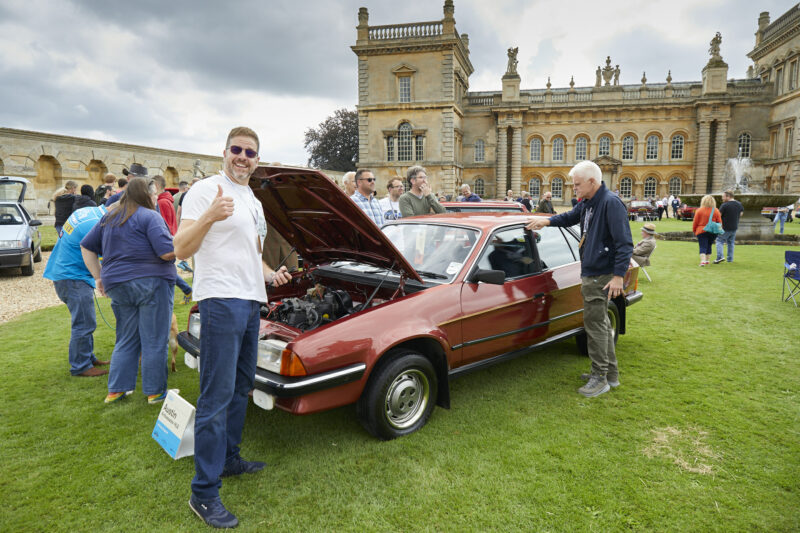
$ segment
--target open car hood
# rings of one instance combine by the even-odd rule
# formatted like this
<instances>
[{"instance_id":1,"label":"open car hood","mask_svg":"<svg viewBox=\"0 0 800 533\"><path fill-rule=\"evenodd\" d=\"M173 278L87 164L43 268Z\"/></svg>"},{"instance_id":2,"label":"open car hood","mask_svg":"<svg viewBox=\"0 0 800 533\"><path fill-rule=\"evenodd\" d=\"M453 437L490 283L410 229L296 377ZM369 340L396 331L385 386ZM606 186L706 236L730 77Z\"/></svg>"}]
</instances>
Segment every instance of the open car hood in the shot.
<instances>
[{"instance_id":1,"label":"open car hood","mask_svg":"<svg viewBox=\"0 0 800 533\"><path fill-rule=\"evenodd\" d=\"M0 201L23 203L26 189L30 181L22 177L6 176L0 176Z\"/></svg>"},{"instance_id":2,"label":"open car hood","mask_svg":"<svg viewBox=\"0 0 800 533\"><path fill-rule=\"evenodd\" d=\"M265 218L297 251L304 260L316 265L339 260L356 261L398 271L411 279L422 281L415 270L366 214L329 178L317 170L285 167L257 167L250 179L250 186L263 205Z\"/></svg>"}]
</instances>

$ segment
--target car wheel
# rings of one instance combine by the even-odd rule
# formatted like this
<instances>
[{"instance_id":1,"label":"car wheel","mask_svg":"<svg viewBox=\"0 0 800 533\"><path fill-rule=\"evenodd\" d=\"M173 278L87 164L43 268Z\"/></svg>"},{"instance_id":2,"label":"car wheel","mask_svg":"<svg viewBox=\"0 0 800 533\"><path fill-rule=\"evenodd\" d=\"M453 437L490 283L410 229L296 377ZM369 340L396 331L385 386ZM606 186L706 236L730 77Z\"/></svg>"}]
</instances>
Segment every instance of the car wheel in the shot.
<instances>
[{"instance_id":1,"label":"car wheel","mask_svg":"<svg viewBox=\"0 0 800 533\"><path fill-rule=\"evenodd\" d=\"M37 263L42 261L42 254L40 246L36 251L33 257L34 262L38 262Z\"/></svg>"},{"instance_id":2,"label":"car wheel","mask_svg":"<svg viewBox=\"0 0 800 533\"><path fill-rule=\"evenodd\" d=\"M404 349L387 355L386 361L378 363L378 367L374 370L364 391L357 404L357 411L360 422L369 433L382 440L389 440L415 432L425 425L435 406L438 384L435 370L431 362L421 354Z\"/></svg>"},{"instance_id":3,"label":"car wheel","mask_svg":"<svg viewBox=\"0 0 800 533\"><path fill-rule=\"evenodd\" d=\"M31 256L29 256L29 264L21 267L22 274L25 276L31 276L34 274L34 270L33 261Z\"/></svg>"},{"instance_id":4,"label":"car wheel","mask_svg":"<svg viewBox=\"0 0 800 533\"><path fill-rule=\"evenodd\" d=\"M619 311L616 304L612 301L608 301L608 314L612 329L614 332L614 343L616 344L619 336L620 320ZM583 356L588 357L588 343L585 331L576 336L576 341L579 353Z\"/></svg>"}]
</instances>

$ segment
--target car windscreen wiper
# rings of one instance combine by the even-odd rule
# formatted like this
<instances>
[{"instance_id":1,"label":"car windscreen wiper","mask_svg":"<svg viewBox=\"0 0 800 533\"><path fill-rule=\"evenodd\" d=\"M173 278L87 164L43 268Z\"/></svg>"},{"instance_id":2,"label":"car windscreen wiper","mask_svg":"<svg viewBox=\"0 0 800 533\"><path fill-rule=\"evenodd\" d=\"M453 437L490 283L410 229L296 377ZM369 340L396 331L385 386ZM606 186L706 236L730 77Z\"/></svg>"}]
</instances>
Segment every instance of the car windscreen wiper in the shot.
<instances>
[{"instance_id":1,"label":"car windscreen wiper","mask_svg":"<svg viewBox=\"0 0 800 533\"><path fill-rule=\"evenodd\" d=\"M416 271L417 273L422 276L434 279L448 279L448 276L438 273L429 271L417 270Z\"/></svg>"}]
</instances>

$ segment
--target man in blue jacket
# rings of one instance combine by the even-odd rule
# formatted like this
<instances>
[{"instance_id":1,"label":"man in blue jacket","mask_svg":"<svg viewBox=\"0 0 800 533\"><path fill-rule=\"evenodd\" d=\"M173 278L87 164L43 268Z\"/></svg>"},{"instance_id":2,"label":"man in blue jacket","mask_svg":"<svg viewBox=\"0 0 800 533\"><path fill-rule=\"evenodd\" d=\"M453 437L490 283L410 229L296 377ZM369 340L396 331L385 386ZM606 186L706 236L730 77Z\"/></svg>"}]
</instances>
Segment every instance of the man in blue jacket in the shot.
<instances>
[{"instance_id":1,"label":"man in blue jacket","mask_svg":"<svg viewBox=\"0 0 800 533\"><path fill-rule=\"evenodd\" d=\"M588 398L598 396L619 385L619 374L615 352L614 337L607 311L607 301L623 294L623 280L628 268L633 249L633 244L625 206L619 197L609 191L602 182L602 170L592 161L582 161L571 169L569 175L573 180L575 194L580 201L571 211L550 217L533 217L525 229L536 230L549 226L565 227L580 224L581 234L580 246L582 291L584 302L584 327L586 332L589 355L592 362L591 374L582 375L589 382L577 391Z\"/></svg>"}]
</instances>

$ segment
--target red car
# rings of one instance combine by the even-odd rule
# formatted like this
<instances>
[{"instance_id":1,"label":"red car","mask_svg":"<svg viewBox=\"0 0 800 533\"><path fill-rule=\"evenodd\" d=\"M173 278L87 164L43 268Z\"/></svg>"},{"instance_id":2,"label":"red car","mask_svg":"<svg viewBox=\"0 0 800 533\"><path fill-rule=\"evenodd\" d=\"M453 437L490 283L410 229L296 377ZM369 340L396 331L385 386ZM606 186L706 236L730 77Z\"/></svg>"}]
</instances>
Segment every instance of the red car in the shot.
<instances>
[{"instance_id":1,"label":"red car","mask_svg":"<svg viewBox=\"0 0 800 533\"><path fill-rule=\"evenodd\" d=\"M650 201L644 201L632 200L628 205L628 219L634 221L639 219L647 221L658 220L658 210Z\"/></svg>"},{"instance_id":2,"label":"red car","mask_svg":"<svg viewBox=\"0 0 800 533\"><path fill-rule=\"evenodd\" d=\"M695 212L700 207L696 206L689 206L685 204L682 204L677 213L677 218L683 220L693 220Z\"/></svg>"},{"instance_id":3,"label":"red car","mask_svg":"<svg viewBox=\"0 0 800 533\"><path fill-rule=\"evenodd\" d=\"M578 337L578 347L585 352L578 239L575 229L546 228L536 234L523 229L528 217L510 213L456 213L404 218L387 224L380 230L329 178L316 171L260 166L249 182L263 205L266 218L304 257L306 269L294 273L292 283L268 290L269 304L263 306L254 402L264 409L276 407L295 414L307 414L355 403L361 424L376 438L390 439L414 432L424 426L436 405L450 407L450 379L572 337ZM624 333L626 308L643 297L637 288L638 268L633 262L625 278L626 295L609 302L609 312L616 334ZM190 314L188 331L178 334L189 366L195 366L199 355L200 322L196 307Z\"/></svg>"},{"instance_id":4,"label":"red car","mask_svg":"<svg viewBox=\"0 0 800 533\"><path fill-rule=\"evenodd\" d=\"M528 212L527 208L522 204L517 202L495 201L484 201L480 202L441 202L441 205L445 208L447 212L514 212L521 213Z\"/></svg>"}]
</instances>

